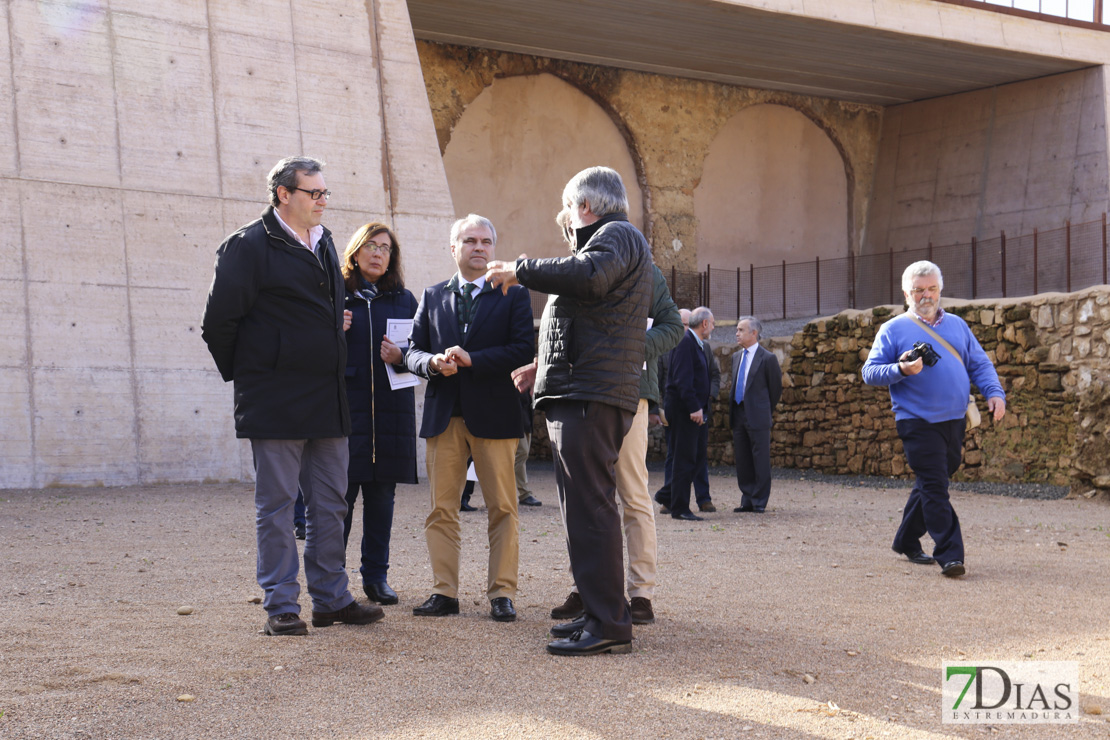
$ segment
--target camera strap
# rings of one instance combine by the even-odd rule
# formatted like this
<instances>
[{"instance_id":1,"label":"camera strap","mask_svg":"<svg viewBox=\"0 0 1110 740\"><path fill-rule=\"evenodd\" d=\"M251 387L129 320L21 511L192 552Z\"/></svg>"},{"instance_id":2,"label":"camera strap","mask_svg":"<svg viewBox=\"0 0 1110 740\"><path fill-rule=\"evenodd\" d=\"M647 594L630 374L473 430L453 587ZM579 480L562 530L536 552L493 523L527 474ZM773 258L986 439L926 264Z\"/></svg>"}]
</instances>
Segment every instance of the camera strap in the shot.
<instances>
[{"instance_id":1,"label":"camera strap","mask_svg":"<svg viewBox=\"0 0 1110 740\"><path fill-rule=\"evenodd\" d=\"M967 368L966 363L960 354L942 337L914 314L910 311L909 315L911 319L958 359L964 366L966 372ZM981 416L973 396L969 396L969 401L966 413L966 417L968 421L968 425L972 428L978 427L981 422Z\"/></svg>"}]
</instances>

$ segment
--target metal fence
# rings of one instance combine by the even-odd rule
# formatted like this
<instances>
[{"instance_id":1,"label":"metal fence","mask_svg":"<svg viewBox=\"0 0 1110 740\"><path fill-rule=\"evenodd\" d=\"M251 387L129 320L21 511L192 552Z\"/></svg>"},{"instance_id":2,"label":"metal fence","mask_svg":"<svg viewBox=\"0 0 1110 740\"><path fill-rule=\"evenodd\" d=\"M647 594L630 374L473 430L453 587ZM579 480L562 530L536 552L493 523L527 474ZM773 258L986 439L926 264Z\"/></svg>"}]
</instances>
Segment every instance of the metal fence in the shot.
<instances>
[{"instance_id":1,"label":"metal fence","mask_svg":"<svg viewBox=\"0 0 1110 740\"><path fill-rule=\"evenodd\" d=\"M707 267L704 272L671 270L668 279L672 294L681 307L708 306L719 321L750 314L766 320L804 318L831 314L846 309L902 302L901 273L910 262L927 259L940 266L945 278L945 296L970 299L1030 295L1042 292L1068 292L1107 282L1107 216L1104 212L1100 220L1077 224L1066 223L1063 228L1010 238L1003 232L997 237L958 245L936 246L837 259L744 268Z\"/></svg>"}]
</instances>

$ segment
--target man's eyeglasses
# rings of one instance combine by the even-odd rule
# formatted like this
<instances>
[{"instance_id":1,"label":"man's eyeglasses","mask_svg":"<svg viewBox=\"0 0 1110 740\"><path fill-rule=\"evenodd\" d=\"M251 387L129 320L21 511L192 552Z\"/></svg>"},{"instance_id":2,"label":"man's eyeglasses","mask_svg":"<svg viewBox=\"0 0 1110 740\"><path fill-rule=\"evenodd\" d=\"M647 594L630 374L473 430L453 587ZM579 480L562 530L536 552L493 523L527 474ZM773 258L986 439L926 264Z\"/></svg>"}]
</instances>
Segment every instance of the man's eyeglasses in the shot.
<instances>
[{"instance_id":1,"label":"man's eyeglasses","mask_svg":"<svg viewBox=\"0 0 1110 740\"><path fill-rule=\"evenodd\" d=\"M383 254L391 252L392 246L388 244L383 245L372 242L368 242L360 248L379 254Z\"/></svg>"},{"instance_id":2,"label":"man's eyeglasses","mask_svg":"<svg viewBox=\"0 0 1110 740\"><path fill-rule=\"evenodd\" d=\"M917 288L911 289L910 293L915 297L918 298L926 294L939 294L940 290L939 287L933 286L934 287L922 288Z\"/></svg>"},{"instance_id":3,"label":"man's eyeglasses","mask_svg":"<svg viewBox=\"0 0 1110 740\"><path fill-rule=\"evenodd\" d=\"M301 191L309 195L312 200L316 201L322 198L326 199L330 199L332 192L329 190L308 190L297 187L293 187L291 190Z\"/></svg>"}]
</instances>

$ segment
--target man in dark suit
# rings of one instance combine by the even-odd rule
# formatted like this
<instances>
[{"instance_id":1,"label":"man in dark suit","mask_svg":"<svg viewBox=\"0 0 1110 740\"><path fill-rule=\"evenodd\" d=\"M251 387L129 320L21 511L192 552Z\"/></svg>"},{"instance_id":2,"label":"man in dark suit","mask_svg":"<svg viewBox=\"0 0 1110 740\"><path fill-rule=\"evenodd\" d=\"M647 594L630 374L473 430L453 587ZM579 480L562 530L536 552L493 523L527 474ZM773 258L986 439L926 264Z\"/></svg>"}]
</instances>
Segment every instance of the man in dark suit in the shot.
<instances>
[{"instance_id":1,"label":"man in dark suit","mask_svg":"<svg viewBox=\"0 0 1110 740\"><path fill-rule=\"evenodd\" d=\"M519 528L514 463L517 444L523 432L519 404L519 396L511 377L512 371L531 361L535 353L532 310L528 290L519 286L502 293L485 280L487 262L493 258L497 235L490 220L472 213L454 224L451 234L451 250L459 269L456 276L425 289L414 322L406 363L413 373L428 379L420 436L427 440L427 471L434 506L424 526L435 583L431 597L413 611L416 616L442 616L458 613L458 577L461 542L459 523L460 494L465 480L468 456L472 457L488 512L489 554L487 595L491 603L491 616L498 621L513 621L517 616L512 602L517 589Z\"/></svg>"},{"instance_id":2,"label":"man in dark suit","mask_svg":"<svg viewBox=\"0 0 1110 740\"><path fill-rule=\"evenodd\" d=\"M320 222L330 197L318 159L291 157L279 161L268 176L270 204L259 218L228 237L217 251L214 274L202 322L202 335L224 381L233 381L236 437L250 439L254 462L258 584L264 589L265 635L307 635L307 624L299 617L299 560L294 531L294 507L300 488L307 510L305 573L312 602L312 623L317 628L337 623L368 624L383 618L381 607L359 605L349 593L342 536L349 451L346 437L352 429L343 377L347 351L344 332L352 319L344 307L344 282L330 233Z\"/></svg>"},{"instance_id":3,"label":"man in dark suit","mask_svg":"<svg viewBox=\"0 0 1110 740\"><path fill-rule=\"evenodd\" d=\"M741 504L734 512L763 513L766 507L771 489L770 438L773 410L780 400L782 389L782 373L776 356L758 344L763 329L761 322L751 315L737 319L736 339L741 349L732 355L733 394L730 404L730 426L733 432L733 446L738 485L742 493Z\"/></svg>"},{"instance_id":4,"label":"man in dark suit","mask_svg":"<svg viewBox=\"0 0 1110 740\"><path fill-rule=\"evenodd\" d=\"M669 507L672 518L693 521L702 521L690 511L690 488L695 477L705 462L707 452L708 410L710 399L710 381L709 364L703 347L714 325L712 313L705 307L699 307L691 311L687 333L670 355L670 372L667 380L664 407L672 435L673 463Z\"/></svg>"}]
</instances>

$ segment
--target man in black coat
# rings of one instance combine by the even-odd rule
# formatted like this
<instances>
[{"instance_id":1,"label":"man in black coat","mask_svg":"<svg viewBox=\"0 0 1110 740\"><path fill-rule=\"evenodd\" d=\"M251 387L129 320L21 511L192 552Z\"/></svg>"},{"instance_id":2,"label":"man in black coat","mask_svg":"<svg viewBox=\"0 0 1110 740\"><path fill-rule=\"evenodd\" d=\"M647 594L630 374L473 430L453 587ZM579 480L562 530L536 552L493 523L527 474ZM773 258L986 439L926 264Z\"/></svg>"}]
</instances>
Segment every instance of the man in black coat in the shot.
<instances>
[{"instance_id":1,"label":"man in black coat","mask_svg":"<svg viewBox=\"0 0 1110 740\"><path fill-rule=\"evenodd\" d=\"M664 396L664 407L672 435L673 461L669 507L672 518L695 521L703 519L690 511L690 488L699 470L706 464L710 394L710 376L709 363L704 347L714 326L713 315L707 307L698 307L691 312L687 333L670 355L670 368Z\"/></svg>"},{"instance_id":2,"label":"man in black coat","mask_svg":"<svg viewBox=\"0 0 1110 740\"><path fill-rule=\"evenodd\" d=\"M642 234L627 220L628 198L619 174L608 167L593 167L576 174L563 189L563 216L574 231L572 256L490 263L487 277L496 285L521 285L550 294L541 319L538 363L534 392L537 407L545 410L573 576L583 602L584 616L551 631L557 638L546 647L552 654L573 655L631 651L632 627L628 602L624 598L623 544L616 501L615 462L639 406L640 378L645 360L645 331L654 288L650 248Z\"/></svg>"},{"instance_id":3,"label":"man in black coat","mask_svg":"<svg viewBox=\"0 0 1110 740\"><path fill-rule=\"evenodd\" d=\"M782 375L777 356L759 345L763 325L754 316L738 318L736 337L740 350L733 354L731 375L733 384L729 418L733 434L733 446L738 485L742 493L741 504L734 512L763 513L767 504L771 487L770 436L773 410L780 400L782 392Z\"/></svg>"},{"instance_id":4,"label":"man in black coat","mask_svg":"<svg viewBox=\"0 0 1110 740\"><path fill-rule=\"evenodd\" d=\"M427 440L427 467L433 505L424 525L434 581L431 597L413 611L416 616L442 616L459 613L458 578L461 543L459 520L460 498L466 476L468 455L472 457L488 512L489 554L487 592L494 621L513 621L517 617L512 600L517 595L519 530L514 461L518 441L523 433L518 394L510 373L533 359L535 347L532 309L528 290L519 286L504 294L485 281L487 262L493 257L497 234L489 220L472 213L454 224L451 234L451 250L459 269L453 277L424 290L414 322L405 363L413 373L428 379L420 435Z\"/></svg>"},{"instance_id":5,"label":"man in black coat","mask_svg":"<svg viewBox=\"0 0 1110 740\"><path fill-rule=\"evenodd\" d=\"M308 626L299 617L298 553L294 536L293 513L299 482L307 509L307 536L304 554L306 577L313 604L312 626L325 627L338 622L366 625L383 617L381 607L357 604L348 589L343 540L350 418L344 387L346 354L343 280L330 232L320 224L329 197L319 161L298 156L280 161L270 172L268 182L271 204L260 217L228 237L217 251L214 274L202 322L202 335L224 381L234 381L234 408L237 437L251 440L256 478L257 579L265 594L263 604L268 616L264 629L268 635L304 635Z\"/></svg>"}]
</instances>

